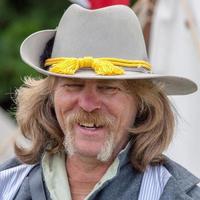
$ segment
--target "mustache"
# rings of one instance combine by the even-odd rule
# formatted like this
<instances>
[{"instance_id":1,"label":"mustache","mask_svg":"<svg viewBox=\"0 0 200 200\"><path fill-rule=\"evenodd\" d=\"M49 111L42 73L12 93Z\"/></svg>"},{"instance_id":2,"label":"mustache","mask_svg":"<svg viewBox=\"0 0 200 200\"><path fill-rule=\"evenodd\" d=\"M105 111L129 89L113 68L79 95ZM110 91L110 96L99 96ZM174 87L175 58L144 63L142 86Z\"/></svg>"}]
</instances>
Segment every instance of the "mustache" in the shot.
<instances>
[{"instance_id":1,"label":"mustache","mask_svg":"<svg viewBox=\"0 0 200 200\"><path fill-rule=\"evenodd\" d=\"M67 116L66 117L66 124L71 125L75 124L88 123L92 123L96 125L109 127L113 127L115 120L116 119L112 116L105 114L101 111L97 111L87 112L82 109L78 110L80 111L74 112L72 113Z\"/></svg>"}]
</instances>

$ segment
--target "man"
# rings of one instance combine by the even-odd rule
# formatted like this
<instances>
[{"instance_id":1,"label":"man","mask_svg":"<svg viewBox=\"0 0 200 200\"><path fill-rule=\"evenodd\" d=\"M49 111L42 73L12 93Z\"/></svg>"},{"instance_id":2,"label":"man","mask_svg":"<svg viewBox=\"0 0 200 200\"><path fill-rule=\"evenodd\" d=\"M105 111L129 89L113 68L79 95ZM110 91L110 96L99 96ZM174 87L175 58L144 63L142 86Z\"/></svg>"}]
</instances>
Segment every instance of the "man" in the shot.
<instances>
[{"instance_id":1,"label":"man","mask_svg":"<svg viewBox=\"0 0 200 200\"><path fill-rule=\"evenodd\" d=\"M114 6L92 11L80 7L73 4L64 14L56 30L46 30L35 33L28 37L23 43L20 50L22 58L27 64L48 77L37 80L31 78L27 78L24 85L17 92L17 110L16 117L22 133L32 143L28 149L16 144L15 148L17 157L6 163L1 167L0 182L1 199L47 199L86 200L100 199L104 200L117 199L123 200L136 199L144 200L187 199L200 199L200 190L197 185L199 180L182 167L167 158L162 154L171 141L173 135L174 121L173 113L167 95L177 95L193 93L197 88L196 84L190 80L182 77L168 76L153 74L147 58L142 32L137 18L131 9L125 6Z\"/></svg>"}]
</instances>

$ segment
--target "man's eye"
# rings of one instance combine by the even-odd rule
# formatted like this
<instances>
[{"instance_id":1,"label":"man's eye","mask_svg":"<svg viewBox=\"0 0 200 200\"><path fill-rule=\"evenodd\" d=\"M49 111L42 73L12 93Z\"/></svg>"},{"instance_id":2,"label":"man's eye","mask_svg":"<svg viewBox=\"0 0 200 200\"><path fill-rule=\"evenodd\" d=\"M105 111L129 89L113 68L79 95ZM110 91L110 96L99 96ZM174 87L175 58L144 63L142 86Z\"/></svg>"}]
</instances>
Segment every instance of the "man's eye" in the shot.
<instances>
[{"instance_id":1,"label":"man's eye","mask_svg":"<svg viewBox=\"0 0 200 200\"><path fill-rule=\"evenodd\" d=\"M110 86L99 86L99 90L103 93L108 94L113 94L117 93L120 89L118 87Z\"/></svg>"}]
</instances>

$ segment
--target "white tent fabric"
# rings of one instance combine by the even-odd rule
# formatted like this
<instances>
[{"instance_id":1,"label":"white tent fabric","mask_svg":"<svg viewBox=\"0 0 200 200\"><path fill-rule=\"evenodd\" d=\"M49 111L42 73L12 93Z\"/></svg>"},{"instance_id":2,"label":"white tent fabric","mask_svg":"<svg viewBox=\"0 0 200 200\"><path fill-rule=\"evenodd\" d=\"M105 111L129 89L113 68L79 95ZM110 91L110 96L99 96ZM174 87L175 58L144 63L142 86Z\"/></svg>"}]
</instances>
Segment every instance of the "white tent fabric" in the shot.
<instances>
[{"instance_id":1,"label":"white tent fabric","mask_svg":"<svg viewBox=\"0 0 200 200\"><path fill-rule=\"evenodd\" d=\"M183 1L179 0L157 0L157 2L154 13L151 32L149 53L154 72L169 74L180 75L190 78L195 81L200 89L200 50L197 45L197 38L194 38L187 24L187 15L183 7ZM171 145L166 153L167 155L184 166L196 175L200 177L200 104L200 90L194 94L186 96L174 96L171 98L179 114L175 137ZM200 0L186 0L189 5L188 10L190 8L196 24L196 31L198 35L198 39L200 40L200 11L199 13L200 4Z\"/></svg>"}]
</instances>

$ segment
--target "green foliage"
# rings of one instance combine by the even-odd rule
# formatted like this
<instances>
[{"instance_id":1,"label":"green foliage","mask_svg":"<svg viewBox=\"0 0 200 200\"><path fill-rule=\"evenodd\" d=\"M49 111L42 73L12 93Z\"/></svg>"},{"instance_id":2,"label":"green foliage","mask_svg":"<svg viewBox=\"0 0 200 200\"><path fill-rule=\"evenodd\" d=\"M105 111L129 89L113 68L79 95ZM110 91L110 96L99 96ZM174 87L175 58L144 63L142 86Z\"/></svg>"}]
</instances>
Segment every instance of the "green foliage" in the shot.
<instances>
[{"instance_id":1,"label":"green foliage","mask_svg":"<svg viewBox=\"0 0 200 200\"><path fill-rule=\"evenodd\" d=\"M129 1L132 3L129 4L134 5L134 2L135 4L137 0L133 0Z\"/></svg>"},{"instance_id":2,"label":"green foliage","mask_svg":"<svg viewBox=\"0 0 200 200\"><path fill-rule=\"evenodd\" d=\"M7 101L10 97L10 93L14 92L15 88L20 86L22 82L23 77L29 75L35 76L37 73L21 61L20 57L19 52L20 45L25 38L32 33L39 30L52 28L53 29L55 28L64 10L71 4L67 1L61 1L45 0L41 1L37 0L1 0L0 3L0 68L0 105Z\"/></svg>"}]
</instances>

